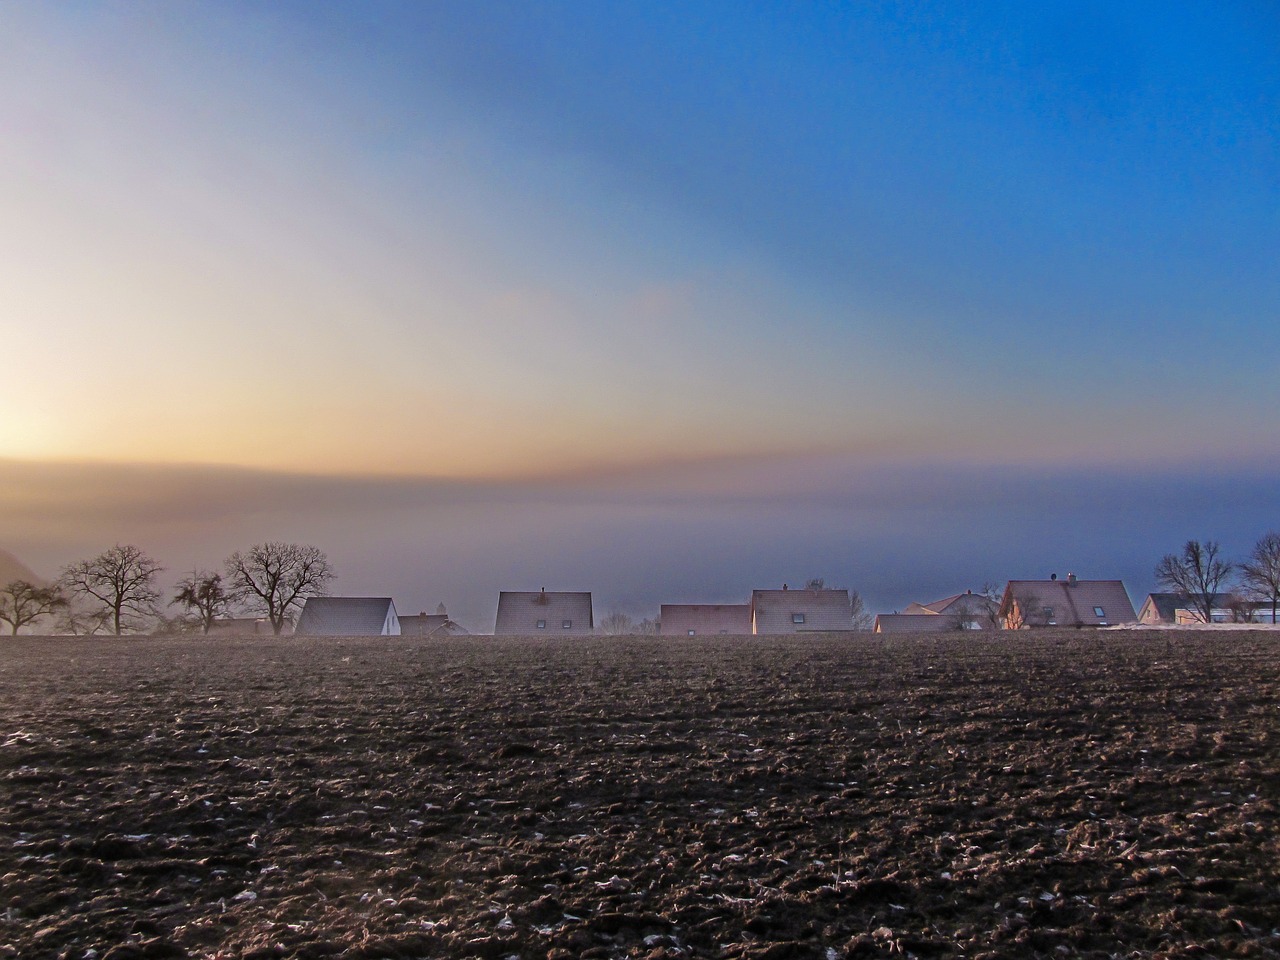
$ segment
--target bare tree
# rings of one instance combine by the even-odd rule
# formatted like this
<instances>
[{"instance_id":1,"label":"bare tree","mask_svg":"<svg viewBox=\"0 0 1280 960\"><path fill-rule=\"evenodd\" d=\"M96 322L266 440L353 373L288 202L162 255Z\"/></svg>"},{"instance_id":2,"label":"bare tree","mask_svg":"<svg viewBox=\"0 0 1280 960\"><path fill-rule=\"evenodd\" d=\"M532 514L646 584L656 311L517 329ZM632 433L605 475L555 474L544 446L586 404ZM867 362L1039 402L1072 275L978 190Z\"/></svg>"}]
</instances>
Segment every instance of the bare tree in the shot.
<instances>
[{"instance_id":1,"label":"bare tree","mask_svg":"<svg viewBox=\"0 0 1280 960\"><path fill-rule=\"evenodd\" d=\"M1164 555L1154 570L1157 583L1167 587L1186 603L1202 623L1211 623L1214 600L1227 585L1235 566L1220 557L1220 548L1218 542L1189 540L1180 553Z\"/></svg>"},{"instance_id":2,"label":"bare tree","mask_svg":"<svg viewBox=\"0 0 1280 960\"><path fill-rule=\"evenodd\" d=\"M1280 604L1280 533L1272 531L1266 534L1255 544L1248 558L1240 565L1242 586L1256 598L1270 603L1272 624L1277 623L1277 609Z\"/></svg>"},{"instance_id":3,"label":"bare tree","mask_svg":"<svg viewBox=\"0 0 1280 960\"><path fill-rule=\"evenodd\" d=\"M865 608L865 604L858 591L851 589L849 593L850 597L850 609L852 629L856 631L870 631L874 624L874 618Z\"/></svg>"},{"instance_id":4,"label":"bare tree","mask_svg":"<svg viewBox=\"0 0 1280 960\"><path fill-rule=\"evenodd\" d=\"M997 617L1002 623L1005 630L1030 629L1052 625L1054 619L1052 607L1045 604L1044 600L1033 592L1027 592L1020 595L1006 591L1006 595L998 610Z\"/></svg>"},{"instance_id":5,"label":"bare tree","mask_svg":"<svg viewBox=\"0 0 1280 960\"><path fill-rule=\"evenodd\" d=\"M113 633L119 637L128 627L136 627L146 618L157 615L156 604L161 595L155 586L155 578L164 568L135 545L117 545L96 557L69 565L63 571L60 579L62 587L74 597L83 598L109 614L108 622Z\"/></svg>"},{"instance_id":6,"label":"bare tree","mask_svg":"<svg viewBox=\"0 0 1280 960\"><path fill-rule=\"evenodd\" d=\"M1226 604L1231 616L1231 623L1250 623L1254 621L1256 603L1251 599L1240 593L1234 592L1228 595Z\"/></svg>"},{"instance_id":7,"label":"bare tree","mask_svg":"<svg viewBox=\"0 0 1280 960\"><path fill-rule=\"evenodd\" d=\"M606 635L625 635L633 632L633 622L630 616L621 612L612 612L601 619L599 626L602 633Z\"/></svg>"},{"instance_id":8,"label":"bare tree","mask_svg":"<svg viewBox=\"0 0 1280 960\"><path fill-rule=\"evenodd\" d=\"M21 627L66 607L67 600L56 586L49 587L33 585L28 581L17 579L0 588L0 621L11 625L13 635L17 635Z\"/></svg>"},{"instance_id":9,"label":"bare tree","mask_svg":"<svg viewBox=\"0 0 1280 960\"><path fill-rule=\"evenodd\" d=\"M1028 619L1026 607L1015 600L1009 604L1005 610L1003 619L1004 629L1009 630L1018 630L1029 628L1033 625Z\"/></svg>"},{"instance_id":10,"label":"bare tree","mask_svg":"<svg viewBox=\"0 0 1280 960\"><path fill-rule=\"evenodd\" d=\"M659 635L661 631L661 624L659 618L644 618L636 626L635 632L640 635L648 636Z\"/></svg>"},{"instance_id":11,"label":"bare tree","mask_svg":"<svg viewBox=\"0 0 1280 960\"><path fill-rule=\"evenodd\" d=\"M81 603L69 603L59 614L54 625L58 632L78 636L92 636L109 630L111 619L111 609L96 606L90 607Z\"/></svg>"},{"instance_id":12,"label":"bare tree","mask_svg":"<svg viewBox=\"0 0 1280 960\"><path fill-rule=\"evenodd\" d=\"M176 584L176 593L170 605L179 605L189 618L199 625L202 633L208 634L215 621L228 614L234 606L234 600L224 585L220 574L204 570L193 570L192 574Z\"/></svg>"},{"instance_id":13,"label":"bare tree","mask_svg":"<svg viewBox=\"0 0 1280 960\"><path fill-rule=\"evenodd\" d=\"M953 612L949 617L951 627L958 631L991 630L998 629L1002 626L999 614L1000 596L994 584L986 583L979 592L969 591L957 598L951 605Z\"/></svg>"},{"instance_id":14,"label":"bare tree","mask_svg":"<svg viewBox=\"0 0 1280 960\"><path fill-rule=\"evenodd\" d=\"M264 614L270 622L275 635L279 635L294 608L300 608L308 597L326 595L333 572L324 553L314 546L277 542L257 544L244 553L237 552L227 559L225 566L229 586L228 594L238 602L244 602Z\"/></svg>"},{"instance_id":15,"label":"bare tree","mask_svg":"<svg viewBox=\"0 0 1280 960\"><path fill-rule=\"evenodd\" d=\"M978 618L983 625L984 629L998 630L1003 628L1003 621L1000 616L1000 610L1004 592L997 583L990 581L985 581L978 594L983 602Z\"/></svg>"}]
</instances>

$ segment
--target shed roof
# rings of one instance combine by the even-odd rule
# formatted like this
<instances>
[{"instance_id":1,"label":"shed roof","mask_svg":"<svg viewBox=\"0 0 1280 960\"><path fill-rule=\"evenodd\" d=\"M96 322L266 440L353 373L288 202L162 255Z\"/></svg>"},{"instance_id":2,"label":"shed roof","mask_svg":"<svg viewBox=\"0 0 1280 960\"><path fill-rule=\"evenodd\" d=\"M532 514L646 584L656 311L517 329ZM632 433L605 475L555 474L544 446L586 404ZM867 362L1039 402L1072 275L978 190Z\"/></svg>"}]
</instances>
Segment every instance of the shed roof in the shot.
<instances>
[{"instance_id":1,"label":"shed roof","mask_svg":"<svg viewBox=\"0 0 1280 960\"><path fill-rule=\"evenodd\" d=\"M894 634L944 632L951 630L955 624L951 617L942 617L934 613L923 614L919 613L900 613L898 614L881 614L876 616L873 631L877 633Z\"/></svg>"},{"instance_id":2,"label":"shed roof","mask_svg":"<svg viewBox=\"0 0 1280 960\"><path fill-rule=\"evenodd\" d=\"M445 614L427 614L423 613L418 615L399 615L399 621L402 635L407 636L432 637L463 636L468 634L467 630L452 620Z\"/></svg>"},{"instance_id":3,"label":"shed roof","mask_svg":"<svg viewBox=\"0 0 1280 960\"><path fill-rule=\"evenodd\" d=\"M294 631L295 635L322 636L379 636L384 634L389 613L395 615L394 603L391 598L311 597L305 603Z\"/></svg>"},{"instance_id":4,"label":"shed roof","mask_svg":"<svg viewBox=\"0 0 1280 960\"><path fill-rule=\"evenodd\" d=\"M745 604L662 604L660 610L661 635L751 635L751 606Z\"/></svg>"}]
</instances>

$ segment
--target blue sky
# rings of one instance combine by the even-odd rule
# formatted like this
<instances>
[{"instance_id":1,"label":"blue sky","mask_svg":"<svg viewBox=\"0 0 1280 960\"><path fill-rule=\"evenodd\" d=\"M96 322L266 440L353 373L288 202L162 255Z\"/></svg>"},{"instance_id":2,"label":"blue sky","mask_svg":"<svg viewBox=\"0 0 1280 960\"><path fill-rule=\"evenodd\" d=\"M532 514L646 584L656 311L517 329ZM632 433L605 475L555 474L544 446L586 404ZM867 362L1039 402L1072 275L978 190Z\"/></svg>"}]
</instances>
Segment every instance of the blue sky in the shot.
<instances>
[{"instance_id":1,"label":"blue sky","mask_svg":"<svg viewBox=\"0 0 1280 960\"><path fill-rule=\"evenodd\" d=\"M353 498L379 476L422 483L521 484L529 516L548 482L563 491L607 478L619 518L658 480L682 503L691 469L703 504L728 504L742 491L789 503L788 523L808 530L870 477L929 477L934 498L968 486L972 470L1041 477L1041 518L1085 476L1125 478L1138 501L1177 489L1182 524L1151 522L1152 560L1188 536L1240 537L1275 525L1271 484L1280 444L1280 355L1272 349L1280 274L1280 12L1264 3L1168 4L307 3L270 4L16 3L0 6L0 206L0 283L13 366L0 386L0 457L18 465L142 468L345 478ZM821 575L856 586L860 569L830 570L878 539L854 523L850 550L814 549L825 572L773 569L776 527L748 522L728 578ZM934 513L895 505L901 555L971 539L976 513ZM983 580L1033 575L1023 540L1044 532L1023 524L993 543ZM1186 499L1189 474L1252 490L1223 533L1221 505ZM898 572L926 596L876 593L889 607L976 584L915 579L905 558ZM352 583L400 576L375 564L380 535L362 533ZM477 595L524 586L476 560ZM636 574L638 599L659 600L657 559ZM140 540L107 508L94 535ZM43 561L58 551L28 531L12 534ZM629 527L616 547L657 548ZM1118 508L1099 493L1098 518Z\"/></svg>"}]
</instances>

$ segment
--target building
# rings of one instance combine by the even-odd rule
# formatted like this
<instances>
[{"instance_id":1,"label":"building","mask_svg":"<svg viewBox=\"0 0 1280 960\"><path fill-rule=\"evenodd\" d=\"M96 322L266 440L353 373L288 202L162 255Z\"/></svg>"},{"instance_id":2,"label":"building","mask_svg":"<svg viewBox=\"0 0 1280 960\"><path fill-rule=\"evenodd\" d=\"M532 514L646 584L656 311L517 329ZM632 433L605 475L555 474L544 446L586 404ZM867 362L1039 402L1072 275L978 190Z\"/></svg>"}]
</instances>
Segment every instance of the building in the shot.
<instances>
[{"instance_id":1,"label":"building","mask_svg":"<svg viewBox=\"0 0 1280 960\"><path fill-rule=\"evenodd\" d=\"M853 630L851 600L848 590L806 588L791 590L785 584L781 590L753 590L750 604L751 633L761 635L848 631Z\"/></svg>"},{"instance_id":2,"label":"building","mask_svg":"<svg viewBox=\"0 0 1280 960\"><path fill-rule=\"evenodd\" d=\"M746 635L752 634L751 604L662 604L660 615L660 634L666 636Z\"/></svg>"},{"instance_id":3,"label":"building","mask_svg":"<svg viewBox=\"0 0 1280 960\"><path fill-rule=\"evenodd\" d=\"M402 633L393 601L388 598L313 597L307 599L299 616L294 632L294 636L397 636Z\"/></svg>"},{"instance_id":4,"label":"building","mask_svg":"<svg viewBox=\"0 0 1280 960\"><path fill-rule=\"evenodd\" d=\"M399 619L401 635L437 639L443 639L449 637L470 635L467 630L448 617L444 604L440 603L435 614L428 614L424 611L417 615L401 615Z\"/></svg>"},{"instance_id":5,"label":"building","mask_svg":"<svg viewBox=\"0 0 1280 960\"><path fill-rule=\"evenodd\" d=\"M999 608L999 616L1006 629L1020 629L1034 627L1069 627L1104 626L1138 621L1130 600L1121 580L1080 580L1072 573L1064 579L1058 579L1056 575L1047 580L1013 580L1008 583Z\"/></svg>"},{"instance_id":6,"label":"building","mask_svg":"<svg viewBox=\"0 0 1280 960\"><path fill-rule=\"evenodd\" d=\"M1138 615L1139 622L1146 624L1173 624L1192 625L1204 623L1201 606L1194 598L1203 598L1204 594L1152 593L1147 596ZM1246 600L1233 593L1219 593L1213 595L1210 607L1210 623L1250 622L1261 623L1272 623L1271 603Z\"/></svg>"},{"instance_id":7,"label":"building","mask_svg":"<svg viewBox=\"0 0 1280 960\"><path fill-rule=\"evenodd\" d=\"M960 630L992 630L1001 628L998 614L999 604L983 594L976 594L969 591L926 604L912 603L899 613L877 615L873 630L877 633L927 633Z\"/></svg>"},{"instance_id":8,"label":"building","mask_svg":"<svg viewBox=\"0 0 1280 960\"><path fill-rule=\"evenodd\" d=\"M544 589L536 592L520 592L504 591L500 593L494 631L494 636L537 636L544 635L577 636L592 635L594 631L591 592L549 592Z\"/></svg>"},{"instance_id":9,"label":"building","mask_svg":"<svg viewBox=\"0 0 1280 960\"><path fill-rule=\"evenodd\" d=\"M213 620L206 635L212 637L233 637L263 635L272 635L273 631L270 621L265 618L224 618ZM281 633L287 635L293 632L293 622L287 621Z\"/></svg>"}]
</instances>

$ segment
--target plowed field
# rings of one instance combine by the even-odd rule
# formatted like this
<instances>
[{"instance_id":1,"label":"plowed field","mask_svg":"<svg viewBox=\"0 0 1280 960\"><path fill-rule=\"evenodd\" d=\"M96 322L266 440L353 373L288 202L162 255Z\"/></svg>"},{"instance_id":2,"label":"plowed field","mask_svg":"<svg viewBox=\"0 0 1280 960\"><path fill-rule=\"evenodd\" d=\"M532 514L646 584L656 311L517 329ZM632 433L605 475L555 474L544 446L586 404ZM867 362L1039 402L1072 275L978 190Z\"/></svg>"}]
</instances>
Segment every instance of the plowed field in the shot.
<instances>
[{"instance_id":1,"label":"plowed field","mask_svg":"<svg viewBox=\"0 0 1280 960\"><path fill-rule=\"evenodd\" d=\"M733 640L245 640L6 640L0 648L0 956L34 958L787 957L1077 957L1280 956L1280 634L1067 633L978 638L956 635L883 642L872 636Z\"/></svg>"}]
</instances>

